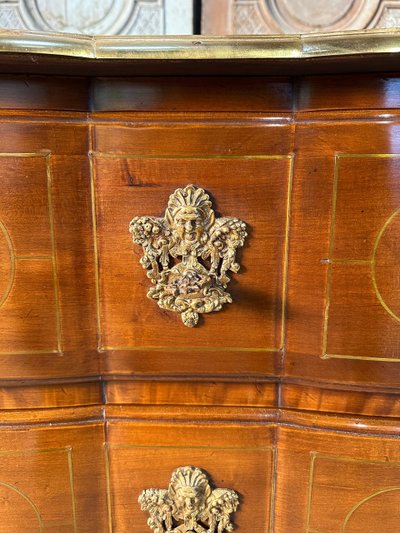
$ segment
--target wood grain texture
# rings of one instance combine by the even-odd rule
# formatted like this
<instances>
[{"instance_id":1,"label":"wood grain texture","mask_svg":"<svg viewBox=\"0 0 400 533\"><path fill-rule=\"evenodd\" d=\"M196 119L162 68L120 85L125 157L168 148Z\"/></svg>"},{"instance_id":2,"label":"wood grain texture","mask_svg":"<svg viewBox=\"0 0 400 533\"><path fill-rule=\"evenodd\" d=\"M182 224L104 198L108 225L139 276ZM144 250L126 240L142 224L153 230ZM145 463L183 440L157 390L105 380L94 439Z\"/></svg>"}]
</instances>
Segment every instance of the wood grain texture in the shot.
<instances>
[{"instance_id":1,"label":"wood grain texture","mask_svg":"<svg viewBox=\"0 0 400 533\"><path fill-rule=\"evenodd\" d=\"M166 488L173 470L188 463L206 470L215 485L232 488L240 494L240 507L234 518L239 531L263 533L394 531L397 526L399 463L399 343L398 216L400 193L397 176L400 171L398 76L274 78L165 78L35 79L28 88L19 77L0 77L0 390L0 506L4 519L0 531L115 532L150 531L136 499L143 488ZM233 304L207 318L193 331L183 326L178 315L163 311L145 295L150 284L139 262L141 250L132 244L127 225L135 215L163 216L170 193L190 182L207 190L218 215L238 217L248 224L250 238L240 254L241 269L231 281ZM84 107L90 93L92 107Z\"/></svg>"},{"instance_id":2,"label":"wood grain texture","mask_svg":"<svg viewBox=\"0 0 400 533\"><path fill-rule=\"evenodd\" d=\"M155 381L151 382L145 381L135 382L129 381L107 382L105 390L107 404L120 404L166 405L170 404L177 405L243 406L250 407L254 406L273 407L277 405L278 388L276 383L257 382L251 383L223 382L195 382L181 381L176 382L170 380L163 382Z\"/></svg>"},{"instance_id":3,"label":"wood grain texture","mask_svg":"<svg viewBox=\"0 0 400 533\"><path fill-rule=\"evenodd\" d=\"M2 519L0 531L30 531L77 532L106 531L106 498L105 475L101 444L103 431L102 423L96 422L74 425L69 412L69 423L60 425L50 423L40 426L36 426L25 423L22 427L0 427L1 440L0 455L1 471L0 484ZM97 464L94 470L92 461Z\"/></svg>"},{"instance_id":4,"label":"wood grain texture","mask_svg":"<svg viewBox=\"0 0 400 533\"><path fill-rule=\"evenodd\" d=\"M2 139L0 188L2 192L1 222L2 234L2 276L0 357L2 364L2 379L18 379L63 376L97 375L99 371L98 360L94 351L96 347L96 322L91 317L90 310L95 302L93 259L93 238L91 225L89 164L86 155L88 147L87 125L78 123L73 125L56 119L49 123L37 122L33 120L14 122L12 118L5 117L0 126Z\"/></svg>"},{"instance_id":5,"label":"wood grain texture","mask_svg":"<svg viewBox=\"0 0 400 533\"><path fill-rule=\"evenodd\" d=\"M363 436L358 437L330 432L315 432L308 430L294 430L290 428L280 428L279 433L279 448L277 488L275 531L289 533L299 531L326 531L330 533L344 528L352 532L364 530L370 532L389 531L393 524L393 512L397 507L398 501L399 451L396 439L380 438L378 443L375 437Z\"/></svg>"},{"instance_id":6,"label":"wood grain texture","mask_svg":"<svg viewBox=\"0 0 400 533\"><path fill-rule=\"evenodd\" d=\"M229 487L239 492L240 504L240 511L236 513L234 521L238 528L245 531L250 526L261 532L268 531L271 518L271 507L274 501L275 455L273 443L273 429L255 425L248 427L232 423L223 426L202 424L203 425L173 424L157 425L138 422L134 424L128 422L115 424L111 422L108 428L109 441L107 447L107 459L109 471L110 511L110 520L114 530L123 531L130 529L139 533L146 529L146 516L140 509L139 504L132 504L143 489L152 487L166 488L173 470L178 467L192 464L207 472L217 487ZM148 463L157 463L158 467L150 473L147 467ZM261 498L263 505L258 505Z\"/></svg>"},{"instance_id":7,"label":"wood grain texture","mask_svg":"<svg viewBox=\"0 0 400 533\"><path fill-rule=\"evenodd\" d=\"M356 85L354 82L355 78L351 75L333 76L312 76L302 78L299 83L297 108L299 112L328 110L333 111L362 109L366 111L373 109L397 109L399 105L399 93L398 89L400 81L397 75L376 75L360 74Z\"/></svg>"},{"instance_id":8,"label":"wood grain texture","mask_svg":"<svg viewBox=\"0 0 400 533\"><path fill-rule=\"evenodd\" d=\"M49 408L91 405L97 405L101 403L103 398L101 383L90 382L88 383L75 383L77 384L66 383L59 385L46 384L38 385L31 384L26 386L6 386L0 387L0 409L22 409L28 406L30 409Z\"/></svg>"},{"instance_id":9,"label":"wood grain texture","mask_svg":"<svg viewBox=\"0 0 400 533\"><path fill-rule=\"evenodd\" d=\"M0 109L25 109L34 110L57 111L66 110L76 112L85 112L88 107L90 81L86 78L56 77L51 78L43 76L15 75L13 76L2 76L0 87Z\"/></svg>"},{"instance_id":10,"label":"wood grain texture","mask_svg":"<svg viewBox=\"0 0 400 533\"><path fill-rule=\"evenodd\" d=\"M396 312L391 310L391 297L396 295L396 277L392 268L392 245L390 241L395 222L391 217L396 209L396 168L398 159L396 145L397 119L389 123L356 121L352 122L307 123L299 125L298 152L295 168L289 271L289 299L293 317L292 326L288 327L286 375L302 375L333 382L366 383L393 387L398 386L397 374L391 370L398 356L397 339L398 332Z\"/></svg>"},{"instance_id":11,"label":"wood grain texture","mask_svg":"<svg viewBox=\"0 0 400 533\"><path fill-rule=\"evenodd\" d=\"M108 373L150 373L152 368L159 373L187 374L203 372L207 366L211 374L237 374L243 363L251 373L277 373L280 364L284 324L283 310L286 286L286 244L291 183L290 127L278 123L277 127L260 125L255 126L260 135L255 144L250 124L239 128L226 128L224 122L199 127L197 123L186 124L178 121L173 128L152 123L135 128L126 123L113 126L100 124L94 126L93 182L97 224L96 229L99 263L99 305L100 349L111 354L104 359ZM223 216L235 216L245 221L252 236L249 244L240 253L241 272L231 283L233 300L242 301L242 306L232 305L217 315L207 315L208 325L188 332L178 326L179 316L160 310L145 295L148 282L139 261L141 251L130 242L127 230L129 222L134 216L149 214L160 216L165 210L169 195L178 187L191 183L203 187L212 196L216 212ZM247 292L241 293L245 288L239 281L244 274L253 280ZM115 264L115 245L119 250L121 263ZM258 204L263 190L265 194L265 204ZM272 274L263 277L267 263ZM243 187L246 182L246 201L242 201ZM248 328L248 336L242 336L242 327ZM242 132L249 130L248 144ZM267 233L262 221L270 221ZM257 218L257 211L262 209L262 219ZM106 135L111 126L114 135ZM119 265L125 265L123 274Z\"/></svg>"},{"instance_id":12,"label":"wood grain texture","mask_svg":"<svg viewBox=\"0 0 400 533\"><path fill-rule=\"evenodd\" d=\"M230 111L239 112L270 112L291 111L292 103L292 85L289 78L241 77L199 77L187 78L183 85L180 77L157 78L152 77L138 78L99 78L93 86L92 111L99 112L138 111L142 112L155 111L180 112L186 113L195 111L218 112Z\"/></svg>"}]
</instances>

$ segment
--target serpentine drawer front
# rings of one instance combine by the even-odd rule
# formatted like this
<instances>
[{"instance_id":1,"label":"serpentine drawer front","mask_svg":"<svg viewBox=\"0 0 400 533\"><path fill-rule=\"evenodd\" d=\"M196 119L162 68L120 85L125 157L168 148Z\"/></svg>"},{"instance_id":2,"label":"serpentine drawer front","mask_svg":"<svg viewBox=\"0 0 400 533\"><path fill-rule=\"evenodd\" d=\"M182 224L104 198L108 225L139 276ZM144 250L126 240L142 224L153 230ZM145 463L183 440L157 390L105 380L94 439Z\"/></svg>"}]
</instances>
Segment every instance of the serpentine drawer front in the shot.
<instances>
[{"instance_id":1,"label":"serpentine drawer front","mask_svg":"<svg viewBox=\"0 0 400 533\"><path fill-rule=\"evenodd\" d=\"M400 331L400 178L400 82L397 33L375 32L343 35L237 38L98 38L10 33L0 34L0 412L0 532L221 533L234 530L245 533L377 533L397 531L400 499L399 391Z\"/></svg>"}]
</instances>

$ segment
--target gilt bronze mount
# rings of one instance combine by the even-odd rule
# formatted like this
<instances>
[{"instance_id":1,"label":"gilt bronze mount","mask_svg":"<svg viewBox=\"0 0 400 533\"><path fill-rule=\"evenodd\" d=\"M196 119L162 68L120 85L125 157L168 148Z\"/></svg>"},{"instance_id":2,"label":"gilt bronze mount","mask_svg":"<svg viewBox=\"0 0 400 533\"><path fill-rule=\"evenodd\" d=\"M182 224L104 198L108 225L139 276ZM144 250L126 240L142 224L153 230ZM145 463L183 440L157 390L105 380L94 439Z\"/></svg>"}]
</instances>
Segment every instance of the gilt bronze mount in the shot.
<instances>
[{"instance_id":1,"label":"gilt bronze mount","mask_svg":"<svg viewBox=\"0 0 400 533\"><path fill-rule=\"evenodd\" d=\"M140 261L153 285L146 296L158 302L159 307L171 311L181 313L183 324L192 328L198 323L199 314L219 311L225 303L232 303L232 297L226 289L230 279L227 272L238 272L240 267L236 260L236 250L243 245L247 235L245 223L237 218L224 217L216 218L209 196L204 190L193 185L188 185L182 189L178 189L170 196L164 217L142 216L133 218L129 227L134 243L142 245L143 255ZM178 263L172 265L174 259L181 259Z\"/></svg>"},{"instance_id":2,"label":"gilt bronze mount","mask_svg":"<svg viewBox=\"0 0 400 533\"><path fill-rule=\"evenodd\" d=\"M231 514L235 512L239 504L238 494L233 489L220 488L212 489L205 473L198 468L191 466L179 467L173 472L168 489L145 489L138 498L142 511L147 511L150 515L147 523L154 533L221 533L232 531L234 527L231 521Z\"/></svg>"}]
</instances>

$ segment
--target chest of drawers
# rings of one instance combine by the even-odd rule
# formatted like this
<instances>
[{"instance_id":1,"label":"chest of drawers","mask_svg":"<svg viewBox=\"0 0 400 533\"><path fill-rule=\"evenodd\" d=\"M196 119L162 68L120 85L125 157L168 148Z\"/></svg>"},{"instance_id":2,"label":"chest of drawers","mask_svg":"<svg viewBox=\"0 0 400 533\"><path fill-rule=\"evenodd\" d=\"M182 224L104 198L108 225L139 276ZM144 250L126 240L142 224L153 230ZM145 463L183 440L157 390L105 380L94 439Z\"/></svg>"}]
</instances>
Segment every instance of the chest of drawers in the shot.
<instances>
[{"instance_id":1,"label":"chest of drawers","mask_svg":"<svg viewBox=\"0 0 400 533\"><path fill-rule=\"evenodd\" d=\"M123 39L11 33L0 34L0 463L0 532L154 532L229 531L229 520L244 533L379 533L397 531L400 496L399 396L400 322L399 232L400 228L400 77L396 72L398 41L396 31L307 37Z\"/></svg>"}]
</instances>

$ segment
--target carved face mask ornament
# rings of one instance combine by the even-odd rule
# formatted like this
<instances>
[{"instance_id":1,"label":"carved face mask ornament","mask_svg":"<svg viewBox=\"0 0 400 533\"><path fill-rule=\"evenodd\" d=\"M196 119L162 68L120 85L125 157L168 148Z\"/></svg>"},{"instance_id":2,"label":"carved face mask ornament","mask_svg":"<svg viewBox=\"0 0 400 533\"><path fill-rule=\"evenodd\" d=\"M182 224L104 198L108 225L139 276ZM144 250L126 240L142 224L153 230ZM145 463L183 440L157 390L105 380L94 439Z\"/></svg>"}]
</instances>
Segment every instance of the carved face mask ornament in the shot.
<instances>
[{"instance_id":1,"label":"carved face mask ornament","mask_svg":"<svg viewBox=\"0 0 400 533\"><path fill-rule=\"evenodd\" d=\"M149 216L135 217L131 222L129 228L134 243L142 245L143 255L141 262L153 284L146 296L157 301L160 308L181 313L183 323L190 328L197 324L200 314L220 310L225 303L231 303L232 299L226 288L229 282L228 271L238 272L240 265L235 262L236 250L243 245L247 235L245 223L236 218L221 217L216 219L209 197L204 190L188 184L184 189L178 189L170 196L164 218ZM181 258L180 262L170 268L171 258Z\"/></svg>"},{"instance_id":2,"label":"carved face mask ornament","mask_svg":"<svg viewBox=\"0 0 400 533\"><path fill-rule=\"evenodd\" d=\"M234 530L231 520L231 514L237 510L239 503L239 496L233 489L221 488L212 489L205 473L198 468L191 466L179 467L173 472L168 489L146 489L140 495L138 500L142 510L149 513L148 525L153 529L154 533L221 533Z\"/></svg>"}]
</instances>

